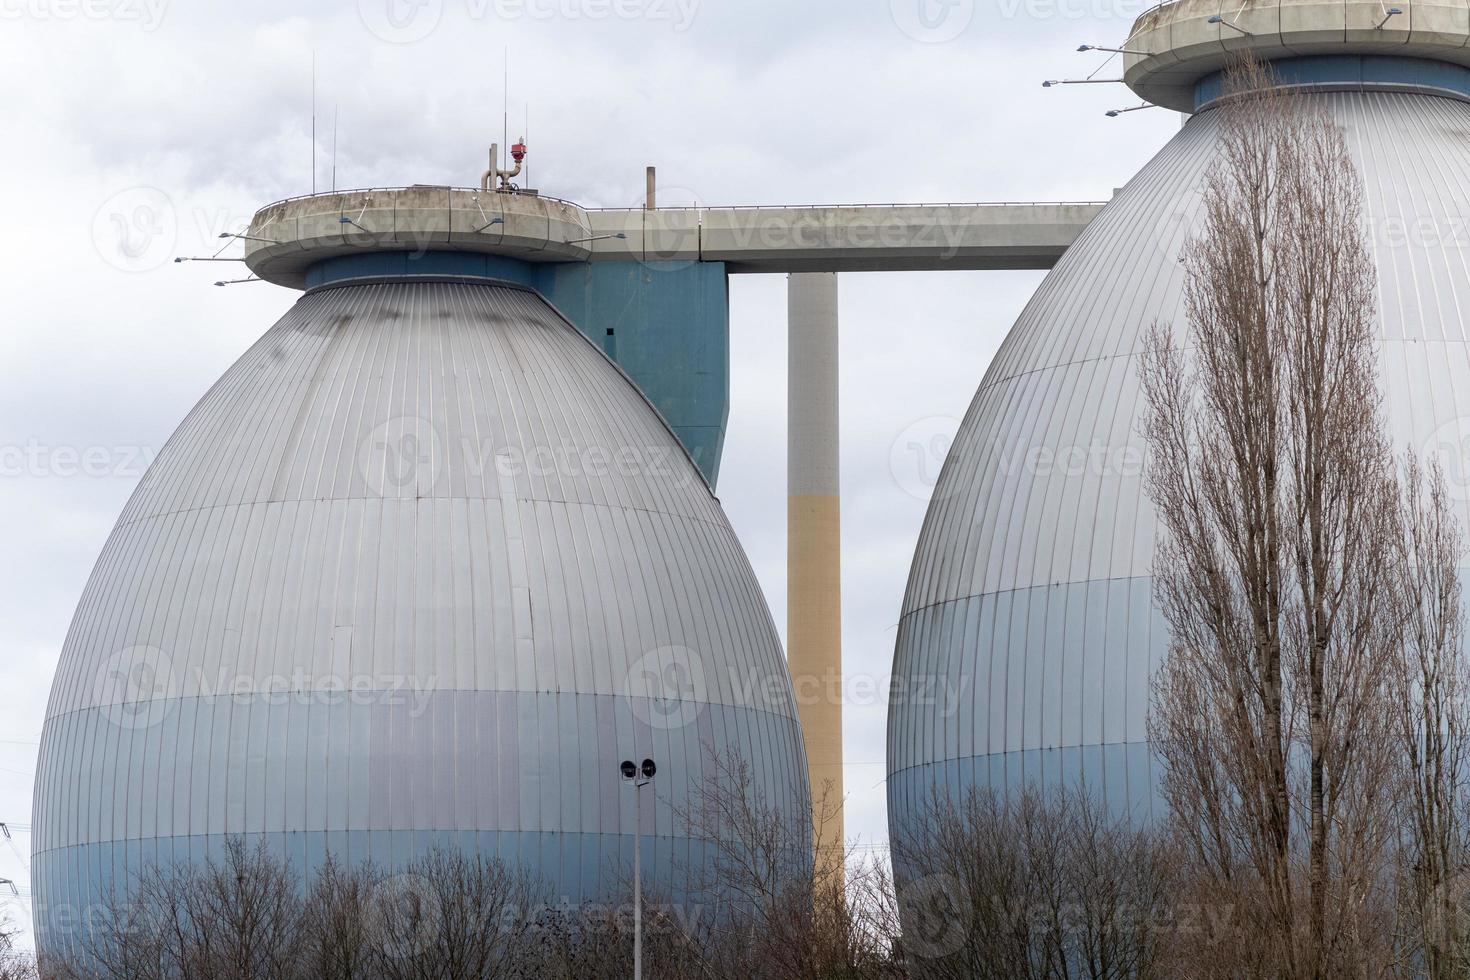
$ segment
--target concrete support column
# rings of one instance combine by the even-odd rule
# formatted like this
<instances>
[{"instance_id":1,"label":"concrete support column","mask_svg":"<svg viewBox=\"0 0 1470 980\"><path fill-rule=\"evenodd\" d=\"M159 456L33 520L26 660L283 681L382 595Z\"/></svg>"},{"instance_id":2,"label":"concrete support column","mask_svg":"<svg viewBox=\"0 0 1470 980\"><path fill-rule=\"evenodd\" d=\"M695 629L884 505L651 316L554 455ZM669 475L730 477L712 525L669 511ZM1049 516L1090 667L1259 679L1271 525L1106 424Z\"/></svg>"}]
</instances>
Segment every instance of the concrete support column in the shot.
<instances>
[{"instance_id":1,"label":"concrete support column","mask_svg":"<svg viewBox=\"0 0 1470 980\"><path fill-rule=\"evenodd\" d=\"M840 808L844 796L842 739L838 335L838 282L836 273L790 274L788 281L788 657L805 738L814 807L819 807L825 793L828 808ZM845 838L839 809L819 827L823 843L840 856Z\"/></svg>"}]
</instances>

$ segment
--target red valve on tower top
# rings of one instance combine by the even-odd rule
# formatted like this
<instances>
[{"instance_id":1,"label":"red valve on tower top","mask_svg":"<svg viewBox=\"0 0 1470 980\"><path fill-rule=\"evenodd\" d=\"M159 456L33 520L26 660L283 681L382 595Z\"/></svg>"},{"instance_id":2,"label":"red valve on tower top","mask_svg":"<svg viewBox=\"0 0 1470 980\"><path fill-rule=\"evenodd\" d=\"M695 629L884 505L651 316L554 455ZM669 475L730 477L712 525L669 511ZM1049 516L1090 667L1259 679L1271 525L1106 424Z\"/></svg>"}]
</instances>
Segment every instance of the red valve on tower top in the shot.
<instances>
[{"instance_id":1,"label":"red valve on tower top","mask_svg":"<svg viewBox=\"0 0 1470 980\"><path fill-rule=\"evenodd\" d=\"M527 153L527 147L525 141L519 141L512 146L511 153L513 159L518 165L522 162Z\"/></svg>"}]
</instances>

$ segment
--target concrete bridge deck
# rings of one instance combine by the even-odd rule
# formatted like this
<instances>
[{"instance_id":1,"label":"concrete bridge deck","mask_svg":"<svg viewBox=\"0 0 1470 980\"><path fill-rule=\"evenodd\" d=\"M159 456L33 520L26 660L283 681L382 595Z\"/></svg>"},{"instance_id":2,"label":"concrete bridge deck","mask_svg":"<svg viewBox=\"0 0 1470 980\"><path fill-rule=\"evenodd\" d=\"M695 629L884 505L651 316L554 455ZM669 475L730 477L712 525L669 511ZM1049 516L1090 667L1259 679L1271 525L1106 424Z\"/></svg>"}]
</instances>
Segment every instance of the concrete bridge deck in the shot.
<instances>
[{"instance_id":1,"label":"concrete bridge deck","mask_svg":"<svg viewBox=\"0 0 1470 980\"><path fill-rule=\"evenodd\" d=\"M1007 203L627 209L588 209L550 197L422 185L332 192L278 202L259 210L245 235L245 261L254 274L278 284L302 289L308 268L327 259L377 252L470 252L540 263L639 261L723 263L729 273L784 273L887 271L1050 269L1103 206L1099 203Z\"/></svg>"},{"instance_id":2,"label":"concrete bridge deck","mask_svg":"<svg viewBox=\"0 0 1470 980\"><path fill-rule=\"evenodd\" d=\"M1102 207L1101 203L1050 203L904 204L845 206L806 206L587 211L594 238L590 260L694 261L723 262L730 273L1050 269ZM626 239L601 237L621 233Z\"/></svg>"}]
</instances>

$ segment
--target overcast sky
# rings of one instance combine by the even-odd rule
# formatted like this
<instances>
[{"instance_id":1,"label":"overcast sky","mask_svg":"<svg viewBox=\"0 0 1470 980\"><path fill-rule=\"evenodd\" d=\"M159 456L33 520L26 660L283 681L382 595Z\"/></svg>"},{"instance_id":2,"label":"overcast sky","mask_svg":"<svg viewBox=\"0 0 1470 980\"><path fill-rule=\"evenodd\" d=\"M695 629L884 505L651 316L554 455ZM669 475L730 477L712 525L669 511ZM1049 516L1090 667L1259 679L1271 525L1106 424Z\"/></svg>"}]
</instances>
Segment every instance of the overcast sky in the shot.
<instances>
[{"instance_id":1,"label":"overcast sky","mask_svg":"<svg viewBox=\"0 0 1470 980\"><path fill-rule=\"evenodd\" d=\"M336 185L474 184L502 127L503 65L509 51L511 136L529 135L534 186L591 207L639 204L645 165L659 166L662 204L728 204L1103 200L1177 131L1180 116L1158 109L1107 120L1104 110L1138 103L1121 85L1041 89L1042 78L1088 75L1106 56L1074 53L1078 43L1119 44L1145 4L1135 0L350 0L335 3L136 0L0 0L0 367L0 769L0 822L28 827L37 742L56 659L90 568L148 460L209 385L296 300L293 291L261 283L212 288L230 264L172 264L172 256L214 253L219 231L241 229L258 206L311 189L311 60L317 56L318 186L332 182L332 115L337 114ZM841 279L844 669L886 682L909 561L939 457L911 445L942 447L1040 273L849 274ZM719 494L749 553L778 625L785 627L785 278L732 277L732 408ZM885 705L873 699L846 712L848 830L870 845L887 842L883 780ZM26 885L29 834L17 829L14 849L0 845L0 874ZM116 214L135 215L132 256L119 253Z\"/></svg>"}]
</instances>

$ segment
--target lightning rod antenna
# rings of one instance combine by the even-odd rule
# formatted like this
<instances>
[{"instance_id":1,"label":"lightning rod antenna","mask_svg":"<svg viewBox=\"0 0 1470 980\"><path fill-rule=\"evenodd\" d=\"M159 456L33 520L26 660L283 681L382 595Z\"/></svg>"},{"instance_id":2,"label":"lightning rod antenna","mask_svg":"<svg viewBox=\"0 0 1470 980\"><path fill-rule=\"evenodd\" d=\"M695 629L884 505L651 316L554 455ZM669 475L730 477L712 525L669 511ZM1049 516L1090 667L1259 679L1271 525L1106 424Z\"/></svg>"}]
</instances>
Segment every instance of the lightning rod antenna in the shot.
<instances>
[{"instance_id":1,"label":"lightning rod antenna","mask_svg":"<svg viewBox=\"0 0 1470 980\"><path fill-rule=\"evenodd\" d=\"M313 48L312 57L311 113L311 166L312 174L311 183L313 196L317 191L317 177L316 154L317 149L316 130L316 53Z\"/></svg>"}]
</instances>

